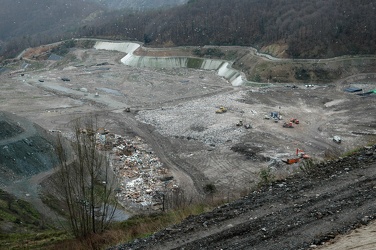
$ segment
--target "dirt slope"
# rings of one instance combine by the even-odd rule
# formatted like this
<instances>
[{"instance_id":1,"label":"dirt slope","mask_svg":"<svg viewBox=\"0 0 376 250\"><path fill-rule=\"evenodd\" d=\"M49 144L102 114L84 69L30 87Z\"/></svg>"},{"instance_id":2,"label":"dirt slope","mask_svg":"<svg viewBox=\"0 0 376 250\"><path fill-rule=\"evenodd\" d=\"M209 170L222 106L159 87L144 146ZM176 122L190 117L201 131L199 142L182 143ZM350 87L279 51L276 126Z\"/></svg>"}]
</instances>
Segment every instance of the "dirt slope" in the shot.
<instances>
[{"instance_id":1,"label":"dirt slope","mask_svg":"<svg viewBox=\"0 0 376 250\"><path fill-rule=\"evenodd\" d=\"M317 168L307 168L305 173L266 186L242 199L215 209L211 212L197 216L188 218L180 224L164 230L142 240L137 240L130 244L115 247L111 249L272 249L306 249L313 248L334 237L338 234L343 233L367 223L376 217L376 145L345 158L319 165Z\"/></svg>"}]
</instances>

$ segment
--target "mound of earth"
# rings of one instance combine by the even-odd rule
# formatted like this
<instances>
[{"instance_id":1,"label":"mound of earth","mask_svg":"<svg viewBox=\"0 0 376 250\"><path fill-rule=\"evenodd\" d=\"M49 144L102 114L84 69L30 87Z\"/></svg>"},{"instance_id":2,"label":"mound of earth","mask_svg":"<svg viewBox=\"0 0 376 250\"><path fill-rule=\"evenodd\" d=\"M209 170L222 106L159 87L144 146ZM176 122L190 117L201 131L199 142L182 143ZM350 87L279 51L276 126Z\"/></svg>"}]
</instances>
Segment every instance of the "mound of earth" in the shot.
<instances>
[{"instance_id":1,"label":"mound of earth","mask_svg":"<svg viewBox=\"0 0 376 250\"><path fill-rule=\"evenodd\" d=\"M140 239L128 244L118 246L111 249L264 249L306 249L315 248L339 234L345 233L369 222L376 218L376 209L374 205L376 201L376 146L363 148L364 149L347 157L313 166L306 165L301 173L284 180L271 183L243 198L232 203L221 206L210 212L197 216L191 216L180 224L163 230L145 239Z\"/></svg>"},{"instance_id":2,"label":"mound of earth","mask_svg":"<svg viewBox=\"0 0 376 250\"><path fill-rule=\"evenodd\" d=\"M50 169L57 164L57 158L54 152L53 139L44 129L33 123L15 115L5 112L0 112L0 125L1 129L0 134L0 183L4 185L23 178L31 176Z\"/></svg>"}]
</instances>

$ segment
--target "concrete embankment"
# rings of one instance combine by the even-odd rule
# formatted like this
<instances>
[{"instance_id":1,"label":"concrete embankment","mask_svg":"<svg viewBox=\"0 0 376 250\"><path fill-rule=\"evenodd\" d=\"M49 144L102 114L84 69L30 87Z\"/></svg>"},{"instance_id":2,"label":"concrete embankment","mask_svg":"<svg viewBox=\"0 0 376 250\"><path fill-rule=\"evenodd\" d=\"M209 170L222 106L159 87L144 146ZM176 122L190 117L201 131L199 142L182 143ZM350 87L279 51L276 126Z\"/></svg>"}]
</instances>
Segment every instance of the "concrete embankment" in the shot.
<instances>
[{"instance_id":1,"label":"concrete embankment","mask_svg":"<svg viewBox=\"0 0 376 250\"><path fill-rule=\"evenodd\" d=\"M129 42L109 42L99 41L95 44L94 48L99 49L110 50L114 50L126 53L128 54L120 60L122 63L128 66L135 67L162 68L189 68L205 70L215 70L219 76L224 77L228 81L234 86L238 86L243 85L246 81L242 74L238 71L232 68L229 62L222 60L205 59L201 58L185 57L161 57L141 56L137 56L133 54L136 49L140 47L140 44Z\"/></svg>"}]
</instances>

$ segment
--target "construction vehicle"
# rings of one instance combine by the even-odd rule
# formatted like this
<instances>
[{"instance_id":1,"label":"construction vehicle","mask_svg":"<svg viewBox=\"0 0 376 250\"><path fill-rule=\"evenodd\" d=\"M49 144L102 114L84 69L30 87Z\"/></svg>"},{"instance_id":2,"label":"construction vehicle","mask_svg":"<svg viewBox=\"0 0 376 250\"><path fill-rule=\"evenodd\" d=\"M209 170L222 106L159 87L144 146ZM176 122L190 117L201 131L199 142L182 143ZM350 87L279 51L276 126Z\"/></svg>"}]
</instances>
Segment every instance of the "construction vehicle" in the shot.
<instances>
[{"instance_id":1,"label":"construction vehicle","mask_svg":"<svg viewBox=\"0 0 376 250\"><path fill-rule=\"evenodd\" d=\"M292 164L297 163L301 161L303 158L303 160L311 158L309 155L304 152L304 150L302 150L298 148L296 150L296 156L297 156L296 158L292 158L284 160L281 161L287 164Z\"/></svg>"},{"instance_id":2,"label":"construction vehicle","mask_svg":"<svg viewBox=\"0 0 376 250\"><path fill-rule=\"evenodd\" d=\"M283 127L286 128L294 128L293 125L293 123L292 122L286 123L288 122L284 122Z\"/></svg>"},{"instance_id":3,"label":"construction vehicle","mask_svg":"<svg viewBox=\"0 0 376 250\"><path fill-rule=\"evenodd\" d=\"M250 124L244 124L244 127L247 129L251 129L252 127L252 125Z\"/></svg>"},{"instance_id":4,"label":"construction vehicle","mask_svg":"<svg viewBox=\"0 0 376 250\"><path fill-rule=\"evenodd\" d=\"M287 164L292 164L297 163L302 159L300 158L294 158L290 159L283 160L281 161Z\"/></svg>"},{"instance_id":5,"label":"construction vehicle","mask_svg":"<svg viewBox=\"0 0 376 250\"><path fill-rule=\"evenodd\" d=\"M296 151L296 155L301 158L303 159L307 159L311 158L309 155L304 152L304 150L297 148Z\"/></svg>"},{"instance_id":6,"label":"construction vehicle","mask_svg":"<svg viewBox=\"0 0 376 250\"><path fill-rule=\"evenodd\" d=\"M224 107L222 106L217 110L216 111L217 114L221 114L227 112L227 109Z\"/></svg>"},{"instance_id":7,"label":"construction vehicle","mask_svg":"<svg viewBox=\"0 0 376 250\"><path fill-rule=\"evenodd\" d=\"M236 126L241 127L239 126L243 126L243 121L241 120L240 119L238 123L236 123Z\"/></svg>"},{"instance_id":8,"label":"construction vehicle","mask_svg":"<svg viewBox=\"0 0 376 250\"><path fill-rule=\"evenodd\" d=\"M275 120L281 120L282 118L282 117L279 112L275 111L274 111L270 113L270 117Z\"/></svg>"},{"instance_id":9,"label":"construction vehicle","mask_svg":"<svg viewBox=\"0 0 376 250\"><path fill-rule=\"evenodd\" d=\"M290 121L291 122L295 124L299 124L300 123L298 119L294 118L291 118Z\"/></svg>"}]
</instances>

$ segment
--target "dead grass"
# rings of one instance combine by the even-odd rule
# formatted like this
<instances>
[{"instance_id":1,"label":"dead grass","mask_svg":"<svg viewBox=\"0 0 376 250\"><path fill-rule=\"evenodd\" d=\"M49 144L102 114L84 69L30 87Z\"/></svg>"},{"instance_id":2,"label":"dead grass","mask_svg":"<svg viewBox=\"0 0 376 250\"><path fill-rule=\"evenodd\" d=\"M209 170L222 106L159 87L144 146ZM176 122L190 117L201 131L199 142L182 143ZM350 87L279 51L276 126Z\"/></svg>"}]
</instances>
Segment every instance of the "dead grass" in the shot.
<instances>
[{"instance_id":1,"label":"dead grass","mask_svg":"<svg viewBox=\"0 0 376 250\"><path fill-rule=\"evenodd\" d=\"M133 240L137 238L143 238L153 234L153 233L180 222L191 215L196 215L211 210L214 206L206 204L202 204L198 205L194 205L177 210L161 213L146 215L137 215L123 222L114 224L112 228L101 234L93 234L84 239L76 239L72 238L45 246L43 249L50 250L54 249L71 250L71 249L78 250L92 250L103 249Z\"/></svg>"}]
</instances>

